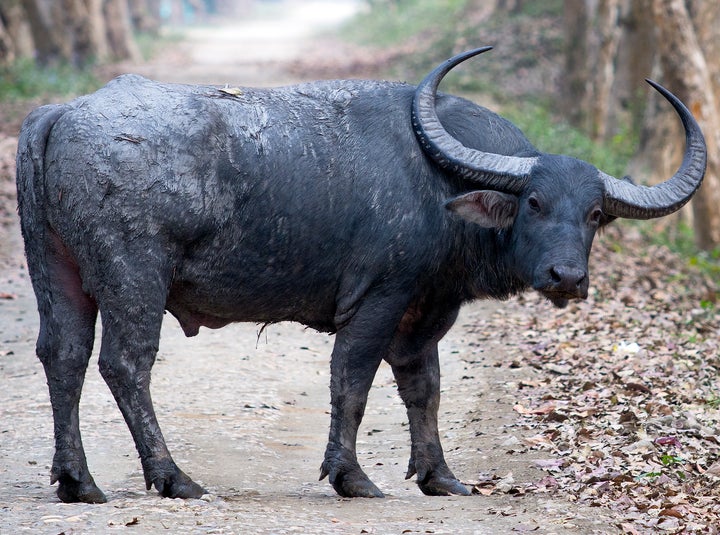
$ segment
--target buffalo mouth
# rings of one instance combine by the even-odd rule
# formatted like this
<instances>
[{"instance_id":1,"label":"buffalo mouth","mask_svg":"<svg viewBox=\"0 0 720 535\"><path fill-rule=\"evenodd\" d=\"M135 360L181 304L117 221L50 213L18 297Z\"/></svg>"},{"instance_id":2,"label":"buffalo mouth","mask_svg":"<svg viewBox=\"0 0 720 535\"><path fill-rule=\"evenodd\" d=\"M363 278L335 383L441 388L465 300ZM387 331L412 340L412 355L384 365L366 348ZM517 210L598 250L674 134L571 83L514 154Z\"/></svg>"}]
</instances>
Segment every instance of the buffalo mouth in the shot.
<instances>
[{"instance_id":1,"label":"buffalo mouth","mask_svg":"<svg viewBox=\"0 0 720 535\"><path fill-rule=\"evenodd\" d=\"M562 308L566 307L571 299L586 299L588 295L589 281L587 267L580 263L554 263L548 267L544 267L537 271L533 288L538 291L557 307Z\"/></svg>"},{"instance_id":2,"label":"buffalo mouth","mask_svg":"<svg viewBox=\"0 0 720 535\"><path fill-rule=\"evenodd\" d=\"M570 300L577 299L587 299L587 291L581 292L570 292L553 289L539 289L538 291L552 303L556 308L565 308L568 304Z\"/></svg>"}]
</instances>

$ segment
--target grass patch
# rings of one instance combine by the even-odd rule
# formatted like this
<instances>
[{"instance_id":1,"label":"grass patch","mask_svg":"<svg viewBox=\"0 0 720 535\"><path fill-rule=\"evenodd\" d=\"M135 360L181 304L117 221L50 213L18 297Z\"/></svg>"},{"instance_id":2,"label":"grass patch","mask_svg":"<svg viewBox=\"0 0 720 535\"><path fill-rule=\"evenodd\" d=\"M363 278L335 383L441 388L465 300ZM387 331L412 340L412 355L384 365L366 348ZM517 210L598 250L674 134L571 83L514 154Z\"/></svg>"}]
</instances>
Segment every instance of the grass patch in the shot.
<instances>
[{"instance_id":1,"label":"grass patch","mask_svg":"<svg viewBox=\"0 0 720 535\"><path fill-rule=\"evenodd\" d=\"M516 124L539 150L550 153L568 155L589 162L605 172L619 178L623 176L630 160L635 153L638 143L636 134L630 129L613 137L610 141L605 143L595 142L578 129L553 117L547 106L527 101L518 105L505 107L502 114Z\"/></svg>"},{"instance_id":2,"label":"grass patch","mask_svg":"<svg viewBox=\"0 0 720 535\"><path fill-rule=\"evenodd\" d=\"M564 7L563 4L563 0L545 0L541 2L524 2L521 7L520 11L523 15L531 17L554 16L562 16Z\"/></svg>"},{"instance_id":3,"label":"grass patch","mask_svg":"<svg viewBox=\"0 0 720 535\"><path fill-rule=\"evenodd\" d=\"M0 69L0 100L6 101L55 97L63 97L91 92L98 88L101 84L97 78L90 69L79 69L66 64L42 67L35 64L32 59L24 58Z\"/></svg>"},{"instance_id":4,"label":"grass patch","mask_svg":"<svg viewBox=\"0 0 720 535\"><path fill-rule=\"evenodd\" d=\"M704 251L697 248L693 228L685 222L680 221L677 225L658 233L648 229L642 233L649 242L665 246L687 259L688 265L694 267L715 280L720 280L720 248L716 248L710 251ZM705 309L713 308L715 303L709 301L698 304Z\"/></svg>"},{"instance_id":5,"label":"grass patch","mask_svg":"<svg viewBox=\"0 0 720 535\"><path fill-rule=\"evenodd\" d=\"M468 4L468 0L449 0L445 2L439 2L435 0L374 0L369 3L369 9L355 17L340 33L351 42L380 47L396 45L407 41L423 33L436 33L436 29L453 28L459 17Z\"/></svg>"},{"instance_id":6,"label":"grass patch","mask_svg":"<svg viewBox=\"0 0 720 535\"><path fill-rule=\"evenodd\" d=\"M152 59L161 49L180 44L184 40L184 36L181 29L163 27L159 33L139 32L135 34L135 41L140 51L141 57L146 61Z\"/></svg>"}]
</instances>

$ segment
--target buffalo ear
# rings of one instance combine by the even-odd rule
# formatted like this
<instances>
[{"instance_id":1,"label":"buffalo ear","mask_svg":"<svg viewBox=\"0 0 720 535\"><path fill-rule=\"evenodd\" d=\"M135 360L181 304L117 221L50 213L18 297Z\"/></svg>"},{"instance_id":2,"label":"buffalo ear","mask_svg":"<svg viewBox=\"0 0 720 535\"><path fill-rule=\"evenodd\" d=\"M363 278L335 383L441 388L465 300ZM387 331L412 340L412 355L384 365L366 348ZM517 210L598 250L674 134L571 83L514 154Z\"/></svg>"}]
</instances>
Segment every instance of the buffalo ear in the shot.
<instances>
[{"instance_id":1,"label":"buffalo ear","mask_svg":"<svg viewBox=\"0 0 720 535\"><path fill-rule=\"evenodd\" d=\"M496 228L500 229L509 227L513 224L518 208L518 202L517 197L505 193L489 190L477 190L456 197L446 202L445 207L467 220L485 228Z\"/></svg>"}]
</instances>

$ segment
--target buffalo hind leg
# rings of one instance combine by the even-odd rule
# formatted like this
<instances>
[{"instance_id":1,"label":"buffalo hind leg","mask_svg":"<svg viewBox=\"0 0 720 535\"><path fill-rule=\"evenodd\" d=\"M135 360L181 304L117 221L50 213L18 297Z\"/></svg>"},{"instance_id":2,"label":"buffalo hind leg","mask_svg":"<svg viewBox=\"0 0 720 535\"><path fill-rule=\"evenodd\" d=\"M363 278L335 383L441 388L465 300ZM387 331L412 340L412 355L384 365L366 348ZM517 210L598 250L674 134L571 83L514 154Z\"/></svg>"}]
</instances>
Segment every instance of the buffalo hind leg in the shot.
<instances>
[{"instance_id":1,"label":"buffalo hind leg","mask_svg":"<svg viewBox=\"0 0 720 535\"><path fill-rule=\"evenodd\" d=\"M82 443L79 422L79 401L87 367L93 347L97 314L95 302L82 291L82 285L76 266L57 239L45 251L48 256L44 271L35 271L33 261L28 261L38 302L40 329L37 344L37 354L43 365L47 380L54 421L55 452L51 472L51 484L58 482L57 496L64 502L105 503L107 498L96 485L89 471Z\"/></svg>"},{"instance_id":2,"label":"buffalo hind leg","mask_svg":"<svg viewBox=\"0 0 720 535\"><path fill-rule=\"evenodd\" d=\"M152 368L158 348L165 298L164 286L159 280L155 288L149 288L149 282L158 279L157 274L141 274L135 278L136 284L146 286L139 288L130 283L109 293L104 302L99 302L103 323L102 343L99 363L101 374L109 387L120 409L132 435L141 460L147 489L154 486L162 496L173 498L199 498L205 493L204 489L178 468L170 454L155 415L149 388Z\"/></svg>"},{"instance_id":3,"label":"buffalo hind leg","mask_svg":"<svg viewBox=\"0 0 720 535\"><path fill-rule=\"evenodd\" d=\"M398 386L398 390L407 410L411 436L411 453L406 480L417 474L417 483L422 492L427 495L470 495L469 491L454 475L446 464L438 432L438 414L440 398L440 376L437 344L433 343L413 358L391 359L392 370Z\"/></svg>"}]
</instances>

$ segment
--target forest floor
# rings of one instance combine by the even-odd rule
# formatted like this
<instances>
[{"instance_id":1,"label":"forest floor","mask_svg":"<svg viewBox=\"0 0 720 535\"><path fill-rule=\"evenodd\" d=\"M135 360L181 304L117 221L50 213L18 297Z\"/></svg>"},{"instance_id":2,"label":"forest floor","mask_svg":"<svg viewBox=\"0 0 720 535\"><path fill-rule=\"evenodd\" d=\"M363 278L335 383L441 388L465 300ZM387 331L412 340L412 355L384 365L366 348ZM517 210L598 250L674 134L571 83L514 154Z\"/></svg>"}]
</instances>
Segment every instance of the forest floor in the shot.
<instances>
[{"instance_id":1,"label":"forest floor","mask_svg":"<svg viewBox=\"0 0 720 535\"><path fill-rule=\"evenodd\" d=\"M97 370L97 354L90 365L81 404L82 429L90 469L110 500L104 505L61 504L48 484L53 449L50 407L42 367L33 354L38 318L25 266L14 205L13 160L16 126L10 120L0 127L0 519L1 533L296 533L534 533L551 534L712 532L718 524L719 485L718 406L718 341L717 288L711 277L662 246L648 244L635 227L620 223L602 237L592 253L593 288L590 299L558 312L538 296L468 306L441 345L442 376L441 431L449 465L474 491L473 497L425 497L404 475L409 453L407 421L388 367L382 365L373 386L358 446L361 465L388 497L382 500L339 498L325 481L317 482L329 421L329 356L334 338L291 324L272 325L260 332L258 325L238 324L187 339L171 316L165 324L151 388L160 423L178 465L210 491L201 500L168 500L147 491L129 432ZM185 29L183 39L146 63L119 67L165 81L268 86L315 78L347 58L363 77L373 69L366 52L356 53L322 33L348 15L353 4L334 1L290 2L235 23ZM26 110L3 110L2 117L21 117Z\"/></svg>"}]
</instances>

